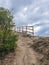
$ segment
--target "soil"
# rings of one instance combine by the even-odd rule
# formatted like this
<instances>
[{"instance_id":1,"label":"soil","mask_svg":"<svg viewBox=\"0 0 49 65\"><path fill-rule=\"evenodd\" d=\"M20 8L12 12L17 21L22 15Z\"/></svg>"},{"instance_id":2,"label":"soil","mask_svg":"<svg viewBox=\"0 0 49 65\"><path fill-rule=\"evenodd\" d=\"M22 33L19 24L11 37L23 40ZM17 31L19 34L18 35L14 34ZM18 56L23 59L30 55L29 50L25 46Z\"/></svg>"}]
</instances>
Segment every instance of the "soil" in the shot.
<instances>
[{"instance_id":1,"label":"soil","mask_svg":"<svg viewBox=\"0 0 49 65\"><path fill-rule=\"evenodd\" d=\"M16 54L14 62L14 65L40 65L39 60L39 56L41 56L40 53L38 57L38 53L37 53L30 47L33 43L33 39L32 39L28 37L24 37L21 35L19 35L19 39L17 43Z\"/></svg>"},{"instance_id":2,"label":"soil","mask_svg":"<svg viewBox=\"0 0 49 65\"><path fill-rule=\"evenodd\" d=\"M15 52L12 52L3 58L0 58L0 65L40 65L39 58L40 57L41 59L42 55L40 54L39 54L35 51L33 50L35 49L31 48L32 43L33 45L33 40L34 36L32 39L28 37L25 37L21 35L19 35L19 39L17 43L16 41L17 47L15 50Z\"/></svg>"}]
</instances>

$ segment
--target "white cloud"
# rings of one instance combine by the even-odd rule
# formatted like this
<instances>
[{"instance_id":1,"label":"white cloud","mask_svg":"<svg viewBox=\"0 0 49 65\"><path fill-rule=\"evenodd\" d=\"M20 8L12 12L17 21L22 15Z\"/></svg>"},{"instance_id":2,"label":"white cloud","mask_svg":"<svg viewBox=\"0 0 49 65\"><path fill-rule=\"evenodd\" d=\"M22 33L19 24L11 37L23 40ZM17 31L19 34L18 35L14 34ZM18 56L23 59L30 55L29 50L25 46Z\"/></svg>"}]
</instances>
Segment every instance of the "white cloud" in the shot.
<instances>
[{"instance_id":1,"label":"white cloud","mask_svg":"<svg viewBox=\"0 0 49 65\"><path fill-rule=\"evenodd\" d=\"M35 7L33 11L33 13L37 13L37 11L38 11L40 7Z\"/></svg>"},{"instance_id":2,"label":"white cloud","mask_svg":"<svg viewBox=\"0 0 49 65\"><path fill-rule=\"evenodd\" d=\"M38 21L34 22L34 21L30 24L27 25L30 26L35 26L39 24L40 24L41 21Z\"/></svg>"},{"instance_id":3,"label":"white cloud","mask_svg":"<svg viewBox=\"0 0 49 65\"><path fill-rule=\"evenodd\" d=\"M25 25L26 24L26 25L30 25L30 26L32 25L35 26L35 34L38 34L39 33L41 34L41 33L47 35L48 34L48 31L47 30L49 30L49 0L27 0L27 1L26 0L23 0L21 1L20 0L18 1L18 0L0 0L0 6L2 6L9 9L14 8L14 12L15 14L14 14L14 21L19 26L19 25ZM29 4L28 1L29 1ZM30 2L31 1L31 2ZM27 3L26 3L27 2ZM22 24L23 23L23 24ZM39 26L38 25L39 25ZM41 31L41 32L40 32Z\"/></svg>"},{"instance_id":4,"label":"white cloud","mask_svg":"<svg viewBox=\"0 0 49 65\"><path fill-rule=\"evenodd\" d=\"M34 28L35 35L38 31L38 34L41 29L41 27L39 26L35 27Z\"/></svg>"},{"instance_id":5,"label":"white cloud","mask_svg":"<svg viewBox=\"0 0 49 65\"><path fill-rule=\"evenodd\" d=\"M27 15L28 17L27 12L28 8L27 7L23 7L25 8L22 8L19 12L14 14L14 21L20 23L23 22L21 23L25 23L27 19ZM21 21L22 22L20 22L20 21Z\"/></svg>"},{"instance_id":6,"label":"white cloud","mask_svg":"<svg viewBox=\"0 0 49 65\"><path fill-rule=\"evenodd\" d=\"M12 5L10 0L6 0L5 3L5 7L7 8L11 8Z\"/></svg>"},{"instance_id":7,"label":"white cloud","mask_svg":"<svg viewBox=\"0 0 49 65\"><path fill-rule=\"evenodd\" d=\"M27 12L28 8L26 7L22 10L25 14Z\"/></svg>"},{"instance_id":8,"label":"white cloud","mask_svg":"<svg viewBox=\"0 0 49 65\"><path fill-rule=\"evenodd\" d=\"M47 11L42 14L45 16L49 16L49 12Z\"/></svg>"},{"instance_id":9,"label":"white cloud","mask_svg":"<svg viewBox=\"0 0 49 65\"><path fill-rule=\"evenodd\" d=\"M15 14L15 18L14 16L15 21L19 22L22 21L24 22L26 20L27 16L27 15L22 12L17 12L19 13Z\"/></svg>"},{"instance_id":10,"label":"white cloud","mask_svg":"<svg viewBox=\"0 0 49 65\"><path fill-rule=\"evenodd\" d=\"M0 7L4 7L10 9L12 5L10 0L0 0Z\"/></svg>"},{"instance_id":11,"label":"white cloud","mask_svg":"<svg viewBox=\"0 0 49 65\"><path fill-rule=\"evenodd\" d=\"M42 3L48 2L49 0L41 0Z\"/></svg>"},{"instance_id":12,"label":"white cloud","mask_svg":"<svg viewBox=\"0 0 49 65\"><path fill-rule=\"evenodd\" d=\"M43 19L42 21L41 19L41 23L45 25L49 25L49 20L47 19Z\"/></svg>"}]
</instances>

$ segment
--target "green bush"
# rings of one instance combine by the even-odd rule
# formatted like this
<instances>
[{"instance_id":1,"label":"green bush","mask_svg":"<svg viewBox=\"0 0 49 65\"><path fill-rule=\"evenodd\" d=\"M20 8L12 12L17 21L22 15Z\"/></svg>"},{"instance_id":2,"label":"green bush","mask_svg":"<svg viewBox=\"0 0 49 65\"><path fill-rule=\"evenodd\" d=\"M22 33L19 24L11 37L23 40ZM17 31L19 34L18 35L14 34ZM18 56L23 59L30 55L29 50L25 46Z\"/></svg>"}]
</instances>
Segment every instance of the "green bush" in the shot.
<instances>
[{"instance_id":1,"label":"green bush","mask_svg":"<svg viewBox=\"0 0 49 65\"><path fill-rule=\"evenodd\" d=\"M13 33L12 29L14 25L13 20L13 14L12 16L11 12L8 12L10 11L3 8L0 8L1 12L0 10L0 56L4 56L11 51L15 50L16 46L16 41L18 40L18 36L14 34L14 31Z\"/></svg>"},{"instance_id":2,"label":"green bush","mask_svg":"<svg viewBox=\"0 0 49 65\"><path fill-rule=\"evenodd\" d=\"M16 46L17 46L15 40L16 42L18 38L15 38L18 36L14 35L13 35L9 36L9 37L6 41L5 39L3 45L0 45L0 54L1 52L0 56L3 56L7 54L8 52L13 51L15 50Z\"/></svg>"},{"instance_id":3,"label":"green bush","mask_svg":"<svg viewBox=\"0 0 49 65\"><path fill-rule=\"evenodd\" d=\"M16 36L12 35L11 34L7 40L5 40L4 44L4 48L5 48L9 51L15 48L16 44L15 46Z\"/></svg>"}]
</instances>

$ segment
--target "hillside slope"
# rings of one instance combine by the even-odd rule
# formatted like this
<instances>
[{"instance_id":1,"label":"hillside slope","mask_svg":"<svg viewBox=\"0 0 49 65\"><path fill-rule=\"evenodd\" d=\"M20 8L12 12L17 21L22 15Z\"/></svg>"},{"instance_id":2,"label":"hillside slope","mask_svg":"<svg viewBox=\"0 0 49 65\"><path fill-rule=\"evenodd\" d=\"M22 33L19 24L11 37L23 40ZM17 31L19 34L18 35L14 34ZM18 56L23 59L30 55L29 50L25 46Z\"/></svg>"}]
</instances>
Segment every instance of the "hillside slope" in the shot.
<instances>
[{"instance_id":1,"label":"hillside slope","mask_svg":"<svg viewBox=\"0 0 49 65\"><path fill-rule=\"evenodd\" d=\"M48 38L40 37L32 37L22 36L20 33L19 35L19 39L17 43L17 48L16 48L14 53L8 54L3 60L2 58L2 63L0 65L49 65L49 38L47 37Z\"/></svg>"},{"instance_id":2,"label":"hillside slope","mask_svg":"<svg viewBox=\"0 0 49 65\"><path fill-rule=\"evenodd\" d=\"M24 37L21 35L19 35L19 39L17 43L16 55L14 63L14 65L39 65L38 57L38 53L37 53L30 47L33 43L33 40L28 37ZM40 56L40 55L39 54L39 56Z\"/></svg>"},{"instance_id":3,"label":"hillside slope","mask_svg":"<svg viewBox=\"0 0 49 65\"><path fill-rule=\"evenodd\" d=\"M40 65L49 65L49 38L47 37L37 37L39 38L35 40L35 38L33 41L33 45L31 45L32 49L33 49L37 52L35 53L41 54L41 58L40 56L39 59Z\"/></svg>"}]
</instances>

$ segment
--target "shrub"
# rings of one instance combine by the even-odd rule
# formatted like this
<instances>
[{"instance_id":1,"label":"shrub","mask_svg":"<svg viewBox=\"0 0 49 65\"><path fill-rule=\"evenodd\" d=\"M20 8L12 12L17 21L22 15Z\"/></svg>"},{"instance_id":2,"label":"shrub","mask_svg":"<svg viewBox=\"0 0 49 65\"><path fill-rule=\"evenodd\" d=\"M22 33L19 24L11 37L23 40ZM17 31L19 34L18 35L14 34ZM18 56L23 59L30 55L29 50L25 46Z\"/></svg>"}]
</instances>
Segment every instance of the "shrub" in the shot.
<instances>
[{"instance_id":1,"label":"shrub","mask_svg":"<svg viewBox=\"0 0 49 65\"><path fill-rule=\"evenodd\" d=\"M10 11L3 8L0 8L1 12L0 10L0 56L4 56L11 51L13 51L15 49L16 45L16 41L18 40L18 36L14 34L14 31L13 33L12 29L14 25L13 20L13 16Z\"/></svg>"}]
</instances>

